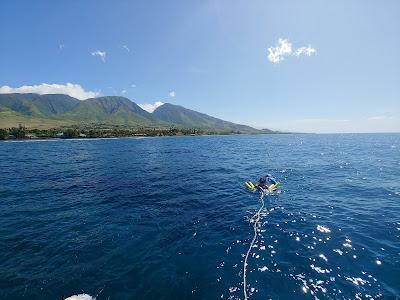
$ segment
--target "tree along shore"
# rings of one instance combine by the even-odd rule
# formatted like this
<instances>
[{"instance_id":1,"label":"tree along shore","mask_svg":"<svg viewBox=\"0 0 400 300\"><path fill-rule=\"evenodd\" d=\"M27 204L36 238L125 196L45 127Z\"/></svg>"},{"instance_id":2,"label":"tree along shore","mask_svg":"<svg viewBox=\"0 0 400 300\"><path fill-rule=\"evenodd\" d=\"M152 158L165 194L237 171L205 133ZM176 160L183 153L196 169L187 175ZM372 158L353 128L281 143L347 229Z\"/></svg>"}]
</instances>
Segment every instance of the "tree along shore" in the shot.
<instances>
[{"instance_id":1,"label":"tree along shore","mask_svg":"<svg viewBox=\"0 0 400 300\"><path fill-rule=\"evenodd\" d=\"M180 136L201 135L240 134L240 132L234 131L218 131L209 129L187 128L146 128L142 127L138 128L129 128L116 126L114 127L100 125L95 127L88 126L82 127L59 128L43 129L32 129L21 125L18 127L0 129L0 140L15 139L40 139L63 138L101 138L124 137L147 136Z\"/></svg>"}]
</instances>

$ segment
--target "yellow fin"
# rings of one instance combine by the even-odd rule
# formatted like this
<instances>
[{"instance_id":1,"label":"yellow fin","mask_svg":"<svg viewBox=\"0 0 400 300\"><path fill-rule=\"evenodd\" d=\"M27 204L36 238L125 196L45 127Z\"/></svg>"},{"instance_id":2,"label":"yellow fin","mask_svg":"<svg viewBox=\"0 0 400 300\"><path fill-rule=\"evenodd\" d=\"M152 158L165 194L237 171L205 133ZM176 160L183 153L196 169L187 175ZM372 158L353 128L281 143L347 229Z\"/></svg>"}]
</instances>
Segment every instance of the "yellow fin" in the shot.
<instances>
[{"instance_id":1,"label":"yellow fin","mask_svg":"<svg viewBox=\"0 0 400 300\"><path fill-rule=\"evenodd\" d=\"M275 184L274 184L269 187L269 190L273 190L277 188L281 183L279 182Z\"/></svg>"}]
</instances>

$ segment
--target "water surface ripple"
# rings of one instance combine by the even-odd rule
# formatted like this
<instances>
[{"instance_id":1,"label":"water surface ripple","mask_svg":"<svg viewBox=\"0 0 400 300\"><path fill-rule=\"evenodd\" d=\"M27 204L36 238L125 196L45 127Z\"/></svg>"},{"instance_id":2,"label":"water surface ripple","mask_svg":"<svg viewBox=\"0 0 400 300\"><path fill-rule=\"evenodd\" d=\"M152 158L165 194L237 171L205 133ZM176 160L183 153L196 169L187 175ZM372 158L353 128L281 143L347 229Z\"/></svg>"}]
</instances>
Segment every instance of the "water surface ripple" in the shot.
<instances>
[{"instance_id":1,"label":"water surface ripple","mask_svg":"<svg viewBox=\"0 0 400 300\"><path fill-rule=\"evenodd\" d=\"M257 237L248 258L247 281L249 299L374 299L400 295L400 134L347 134L343 135L281 135L181 137L95 140L66 140L14 142L0 142L0 299L60 299L83 292L101 299L243 299L243 261L254 233L251 218L260 207L259 196L244 190L243 182L271 172L282 183L281 193L264 197L265 206L260 215Z\"/></svg>"}]
</instances>

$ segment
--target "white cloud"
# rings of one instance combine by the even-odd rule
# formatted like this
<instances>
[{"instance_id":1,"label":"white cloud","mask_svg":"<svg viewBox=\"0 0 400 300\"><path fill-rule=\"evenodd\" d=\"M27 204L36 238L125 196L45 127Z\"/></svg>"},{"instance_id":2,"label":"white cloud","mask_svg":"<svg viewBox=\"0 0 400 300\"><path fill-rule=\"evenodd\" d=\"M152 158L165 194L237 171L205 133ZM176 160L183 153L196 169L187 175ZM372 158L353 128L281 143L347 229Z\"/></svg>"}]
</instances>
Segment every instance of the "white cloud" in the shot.
<instances>
[{"instance_id":1,"label":"white cloud","mask_svg":"<svg viewBox=\"0 0 400 300\"><path fill-rule=\"evenodd\" d=\"M126 90L122 90L121 93L122 94L126 94L128 92Z\"/></svg>"},{"instance_id":2,"label":"white cloud","mask_svg":"<svg viewBox=\"0 0 400 300\"><path fill-rule=\"evenodd\" d=\"M136 88L136 84L132 84L131 86L132 88Z\"/></svg>"},{"instance_id":3,"label":"white cloud","mask_svg":"<svg viewBox=\"0 0 400 300\"><path fill-rule=\"evenodd\" d=\"M388 117L383 115L379 116L374 116L367 119L370 121L379 121L383 120L388 119Z\"/></svg>"},{"instance_id":4,"label":"white cloud","mask_svg":"<svg viewBox=\"0 0 400 300\"><path fill-rule=\"evenodd\" d=\"M169 94L170 97L175 97L176 94L175 91L171 91Z\"/></svg>"},{"instance_id":5,"label":"white cloud","mask_svg":"<svg viewBox=\"0 0 400 300\"><path fill-rule=\"evenodd\" d=\"M97 56L100 57L103 62L105 62L106 55L106 51L103 51L98 50L91 52L92 57L93 56Z\"/></svg>"},{"instance_id":6,"label":"white cloud","mask_svg":"<svg viewBox=\"0 0 400 300\"><path fill-rule=\"evenodd\" d=\"M42 83L44 84L29 86L24 86L13 88L8 86L4 86L0 87L0 94L19 93L27 93L48 94L65 94L78 99L82 100L99 96L99 92L86 91L78 84L67 83L66 85L60 84L50 84Z\"/></svg>"},{"instance_id":7,"label":"white cloud","mask_svg":"<svg viewBox=\"0 0 400 300\"><path fill-rule=\"evenodd\" d=\"M284 56L289 56L292 52L292 44L286 39L282 39L280 38L277 43L276 47L272 47L268 48L268 59L273 63L278 63L284 60Z\"/></svg>"},{"instance_id":8,"label":"white cloud","mask_svg":"<svg viewBox=\"0 0 400 300\"><path fill-rule=\"evenodd\" d=\"M148 112L152 113L155 109L163 105L165 103L158 101L153 104L138 104L140 107Z\"/></svg>"},{"instance_id":9,"label":"white cloud","mask_svg":"<svg viewBox=\"0 0 400 300\"><path fill-rule=\"evenodd\" d=\"M311 46L306 47L302 47L295 49L293 49L292 44L288 39L284 39L280 38L277 43L275 47L272 47L268 48L268 57L269 61L275 64L279 63L285 59L285 57L290 56L294 56L298 57L302 55L309 56L313 55L316 53L316 49L311 47Z\"/></svg>"},{"instance_id":10,"label":"white cloud","mask_svg":"<svg viewBox=\"0 0 400 300\"><path fill-rule=\"evenodd\" d=\"M128 52L130 52L130 50L128 46L127 45L123 45L122 48L123 48Z\"/></svg>"},{"instance_id":11,"label":"white cloud","mask_svg":"<svg viewBox=\"0 0 400 300\"><path fill-rule=\"evenodd\" d=\"M303 55L310 56L316 53L316 49L309 46L307 47L302 47L297 49L293 54L294 56L298 56Z\"/></svg>"}]
</instances>

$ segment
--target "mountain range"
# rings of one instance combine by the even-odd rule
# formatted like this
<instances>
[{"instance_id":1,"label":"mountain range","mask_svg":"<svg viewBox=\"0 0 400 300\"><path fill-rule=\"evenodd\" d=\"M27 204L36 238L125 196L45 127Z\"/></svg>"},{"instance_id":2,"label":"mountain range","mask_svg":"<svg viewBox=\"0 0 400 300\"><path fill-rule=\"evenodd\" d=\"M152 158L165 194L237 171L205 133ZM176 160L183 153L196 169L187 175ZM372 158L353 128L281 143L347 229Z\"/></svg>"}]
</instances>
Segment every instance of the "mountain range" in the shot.
<instances>
[{"instance_id":1,"label":"mountain range","mask_svg":"<svg viewBox=\"0 0 400 300\"><path fill-rule=\"evenodd\" d=\"M16 127L23 123L26 127L42 129L65 127L75 125L94 125L99 124L111 126L141 127L152 128L168 128L172 127L183 128L193 128L209 130L220 132L251 133L273 133L269 130L258 130L249 126L237 124L223 120L176 105L168 103L161 105L152 113L147 112L134 102L125 97L115 96L98 97L85 100L79 100L67 95L57 94L40 95L36 94L0 94L0 128Z\"/></svg>"}]
</instances>

